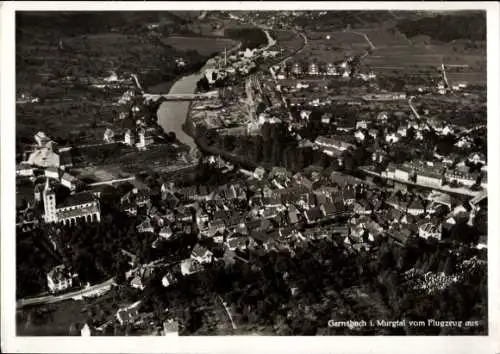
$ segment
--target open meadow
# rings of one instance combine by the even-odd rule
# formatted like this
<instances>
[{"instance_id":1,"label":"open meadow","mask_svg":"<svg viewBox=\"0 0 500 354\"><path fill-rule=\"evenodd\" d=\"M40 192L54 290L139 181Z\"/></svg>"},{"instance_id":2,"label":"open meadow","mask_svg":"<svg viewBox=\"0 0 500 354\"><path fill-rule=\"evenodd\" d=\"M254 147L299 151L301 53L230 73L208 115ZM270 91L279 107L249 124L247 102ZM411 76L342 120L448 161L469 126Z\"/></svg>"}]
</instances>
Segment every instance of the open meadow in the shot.
<instances>
[{"instance_id":1,"label":"open meadow","mask_svg":"<svg viewBox=\"0 0 500 354\"><path fill-rule=\"evenodd\" d=\"M76 99L62 99L51 101L46 101L43 105L33 104L18 105L16 108L17 122L16 127L16 137L19 143L24 143L28 144L32 143L34 134L39 131L47 132L54 139L63 145L86 144L101 142L105 130L111 123L115 114L112 106L105 104L104 100L95 102L74 98Z\"/></svg>"},{"instance_id":2,"label":"open meadow","mask_svg":"<svg viewBox=\"0 0 500 354\"><path fill-rule=\"evenodd\" d=\"M175 48L162 42L159 37L149 32L146 26L154 16L125 13L114 14L113 21L102 23L110 19L105 14L97 13L80 15L72 13L32 13L23 12L16 15L16 93L19 98L22 94L41 98L38 103L16 104L17 140L27 143L37 131L42 130L64 145L64 141L74 145L100 142L105 128L116 116L116 109L113 105L118 99L131 85L130 74L138 74L144 87L170 81L181 74L174 59L182 57L188 64L184 70L203 62L205 53L201 55L195 50L186 50ZM118 88L104 87L104 79L110 76L112 70L123 80ZM169 16L169 31L174 31L178 20L175 16ZM195 42L186 46L196 46ZM93 85L102 85L98 89ZM217 44L210 48L217 49Z\"/></svg>"},{"instance_id":3,"label":"open meadow","mask_svg":"<svg viewBox=\"0 0 500 354\"><path fill-rule=\"evenodd\" d=\"M305 48L296 58L300 60L306 60L315 59L326 62L332 62L344 59L345 57L362 53L367 49L369 45L364 38L351 32L335 31L333 32L310 32L306 33L308 40L308 44Z\"/></svg>"},{"instance_id":4,"label":"open meadow","mask_svg":"<svg viewBox=\"0 0 500 354\"><path fill-rule=\"evenodd\" d=\"M233 40L228 38L210 37L199 37L177 36L170 36L170 37L162 39L163 43L173 47L177 50L184 51L188 51L193 50L197 51L200 55L210 55L216 52L220 52L227 48L228 50L237 45L237 42Z\"/></svg>"}]
</instances>

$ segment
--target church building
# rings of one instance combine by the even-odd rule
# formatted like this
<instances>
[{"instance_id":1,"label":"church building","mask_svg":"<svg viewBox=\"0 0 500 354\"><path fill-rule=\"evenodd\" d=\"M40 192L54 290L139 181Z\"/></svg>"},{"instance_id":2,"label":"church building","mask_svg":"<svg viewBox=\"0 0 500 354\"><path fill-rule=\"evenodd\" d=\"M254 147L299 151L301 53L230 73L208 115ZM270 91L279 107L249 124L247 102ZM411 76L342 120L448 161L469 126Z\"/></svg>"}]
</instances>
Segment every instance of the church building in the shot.
<instances>
[{"instance_id":1,"label":"church building","mask_svg":"<svg viewBox=\"0 0 500 354\"><path fill-rule=\"evenodd\" d=\"M59 203L56 200L56 194L50 185L49 179L47 178L45 187L43 192L44 208L45 212L44 217L46 223L59 222L65 224L73 225L79 222L85 222L100 221L100 208L98 200L95 195L89 192L83 192L72 194Z\"/></svg>"}]
</instances>

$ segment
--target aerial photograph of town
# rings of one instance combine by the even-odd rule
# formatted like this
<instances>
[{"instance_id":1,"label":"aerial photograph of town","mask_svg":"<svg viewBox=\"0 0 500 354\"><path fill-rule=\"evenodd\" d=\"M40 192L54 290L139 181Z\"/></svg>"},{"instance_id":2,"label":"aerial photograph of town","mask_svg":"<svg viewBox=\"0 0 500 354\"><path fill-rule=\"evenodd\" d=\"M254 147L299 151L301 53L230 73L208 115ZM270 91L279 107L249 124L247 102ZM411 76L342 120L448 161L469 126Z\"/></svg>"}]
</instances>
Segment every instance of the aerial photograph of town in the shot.
<instances>
[{"instance_id":1,"label":"aerial photograph of town","mask_svg":"<svg viewBox=\"0 0 500 354\"><path fill-rule=\"evenodd\" d=\"M309 11L15 11L15 77L16 219L15 252L16 336L381 336L488 335L488 204L486 11L321 10Z\"/></svg>"}]
</instances>

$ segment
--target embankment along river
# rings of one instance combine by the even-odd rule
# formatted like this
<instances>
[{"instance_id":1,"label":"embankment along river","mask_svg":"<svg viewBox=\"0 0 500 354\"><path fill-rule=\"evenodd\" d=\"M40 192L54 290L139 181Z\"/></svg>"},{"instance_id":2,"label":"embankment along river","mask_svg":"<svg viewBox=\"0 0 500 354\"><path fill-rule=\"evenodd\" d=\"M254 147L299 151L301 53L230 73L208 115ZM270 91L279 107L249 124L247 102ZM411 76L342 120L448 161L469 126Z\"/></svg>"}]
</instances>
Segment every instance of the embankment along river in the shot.
<instances>
[{"instance_id":1,"label":"embankment along river","mask_svg":"<svg viewBox=\"0 0 500 354\"><path fill-rule=\"evenodd\" d=\"M193 151L198 148L192 137L185 133L183 129L183 125L189 113L190 107L190 102L184 101L165 101L160 106L157 114L158 118L158 124L162 127L165 132L174 132L178 140L189 147ZM199 72L184 76L174 83L171 87L169 91L170 94L188 94L195 93L197 82L202 78L205 67L203 67ZM268 45L263 49L267 49L275 44L276 42L270 35L268 31L264 30L268 40ZM231 49L230 52L238 49L241 45L238 45ZM156 92L155 87L152 91Z\"/></svg>"},{"instance_id":2,"label":"embankment along river","mask_svg":"<svg viewBox=\"0 0 500 354\"><path fill-rule=\"evenodd\" d=\"M178 140L182 143L190 147L191 150L196 149L196 143L189 135L184 132L183 125L189 112L190 106L190 101L165 101L160 106L157 113L158 119L158 124L162 127L165 132L174 132ZM194 93L196 89L196 85L202 76L201 72L185 76L184 76L173 84L169 91L170 94L187 94Z\"/></svg>"}]
</instances>

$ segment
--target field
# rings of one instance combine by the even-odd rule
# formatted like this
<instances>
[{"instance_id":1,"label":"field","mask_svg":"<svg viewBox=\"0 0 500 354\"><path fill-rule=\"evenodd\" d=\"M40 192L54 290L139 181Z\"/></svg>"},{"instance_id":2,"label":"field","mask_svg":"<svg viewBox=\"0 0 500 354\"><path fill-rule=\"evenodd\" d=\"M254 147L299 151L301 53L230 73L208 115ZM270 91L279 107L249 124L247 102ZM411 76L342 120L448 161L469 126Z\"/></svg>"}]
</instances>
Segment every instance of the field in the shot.
<instances>
[{"instance_id":1,"label":"field","mask_svg":"<svg viewBox=\"0 0 500 354\"><path fill-rule=\"evenodd\" d=\"M81 180L90 182L91 183L110 180L115 179L124 178L129 176L131 174L125 173L121 170L119 166L109 165L110 166L88 167L77 169L72 169L71 172L76 174Z\"/></svg>"},{"instance_id":2,"label":"field","mask_svg":"<svg viewBox=\"0 0 500 354\"><path fill-rule=\"evenodd\" d=\"M81 312L84 303L80 301L73 301L71 300L59 303L31 309L26 309L18 312L16 320L17 324L17 335L22 336L60 336L69 335L70 326L74 323L83 323L87 318L86 314ZM42 311L46 311L44 314L38 313Z\"/></svg>"},{"instance_id":3,"label":"field","mask_svg":"<svg viewBox=\"0 0 500 354\"><path fill-rule=\"evenodd\" d=\"M184 51L194 50L203 56L210 55L215 52L220 52L227 48L228 50L237 45L237 43L231 39L227 38L209 37L190 37L176 36L172 36L161 40L163 43L169 45L173 47L177 50Z\"/></svg>"},{"instance_id":4,"label":"field","mask_svg":"<svg viewBox=\"0 0 500 354\"><path fill-rule=\"evenodd\" d=\"M286 57L301 48L303 44L303 38L296 33L290 31L278 30L274 30L270 32L271 37L277 41L277 46L272 49L277 50L283 49L282 56Z\"/></svg>"},{"instance_id":5,"label":"field","mask_svg":"<svg viewBox=\"0 0 500 354\"><path fill-rule=\"evenodd\" d=\"M175 62L175 58L183 57L188 63L186 70L203 62L204 58L196 51L186 52L166 45L156 37L147 32L146 25L157 17L152 14L137 14L113 12L109 14L87 13L81 15L52 13L17 13L16 18L16 95L26 94L41 98L39 104L17 104L17 140L28 142L38 130L42 130L64 145L63 140L72 145L100 142L106 125L111 122L116 114L112 105L124 91L128 89L129 84L123 84L117 89L95 89L92 84L103 84L102 80L110 75L111 70L115 71L119 77L126 79L130 73L138 74L144 86L148 86L170 81L180 74ZM171 31L182 25L168 24L167 28ZM218 45L202 46L212 49ZM173 22L177 17L167 16Z\"/></svg>"},{"instance_id":6,"label":"field","mask_svg":"<svg viewBox=\"0 0 500 354\"><path fill-rule=\"evenodd\" d=\"M347 56L363 54L372 43L372 53L364 58L361 63L361 70L368 70L373 69L376 74L385 74L389 71L401 71L405 73L412 73L424 71L435 71L438 77L438 68L443 62L447 67L449 81L466 81L471 84L484 84L486 80L486 53L483 42L473 43L466 41L455 41L448 43L436 42L425 36L418 36L410 40L398 31L391 28L393 23L389 22L378 27L358 28L347 31L321 32L308 32L308 47L295 59L306 60L316 59L325 62L330 62L342 59ZM367 35L368 40L363 35Z\"/></svg>"},{"instance_id":7,"label":"field","mask_svg":"<svg viewBox=\"0 0 500 354\"><path fill-rule=\"evenodd\" d=\"M42 105L33 104L17 105L16 110L17 119L16 130L16 136L19 143L31 143L35 133L40 130L45 132L62 145L69 145L101 142L104 131L113 118L114 114L111 106L105 104L104 101L100 103L87 101L81 102L76 99L74 101L61 99L54 102L46 102Z\"/></svg>"},{"instance_id":8,"label":"field","mask_svg":"<svg viewBox=\"0 0 500 354\"><path fill-rule=\"evenodd\" d=\"M368 44L364 38L353 33L338 31L333 32L312 32L306 33L308 40L308 46L295 58L301 60L309 60L313 58L326 62L332 62L343 59L347 56L359 54L364 52L368 46ZM330 35L329 39L326 38Z\"/></svg>"}]
</instances>

